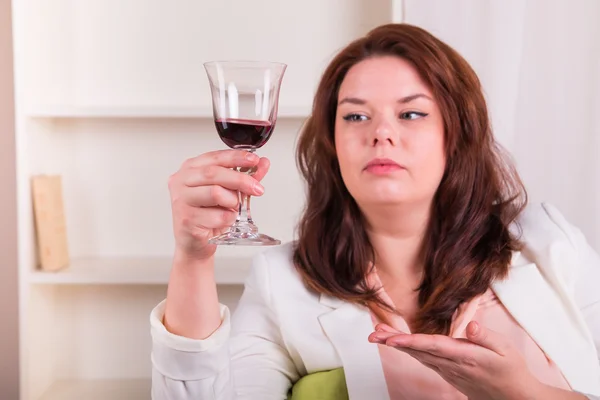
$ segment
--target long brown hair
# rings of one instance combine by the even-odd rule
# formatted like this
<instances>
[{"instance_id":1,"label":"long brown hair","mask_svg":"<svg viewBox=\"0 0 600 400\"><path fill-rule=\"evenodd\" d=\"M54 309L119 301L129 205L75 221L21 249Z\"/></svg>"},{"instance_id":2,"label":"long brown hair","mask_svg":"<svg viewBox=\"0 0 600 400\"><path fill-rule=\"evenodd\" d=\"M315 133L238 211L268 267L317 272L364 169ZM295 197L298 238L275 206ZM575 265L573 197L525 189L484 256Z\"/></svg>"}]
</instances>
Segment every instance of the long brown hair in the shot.
<instances>
[{"instance_id":1,"label":"long brown hair","mask_svg":"<svg viewBox=\"0 0 600 400\"><path fill-rule=\"evenodd\" d=\"M410 62L431 89L442 113L444 124L447 161L443 177L433 200L430 221L423 244L424 276L418 291L419 310L413 322L414 332L448 334L454 312L459 305L486 291L493 280L506 277L513 251L520 248L519 240L508 230L527 202L527 195L516 171L492 135L486 103L478 77L466 61L453 49L421 28L405 24L387 24L374 29L365 36L351 43L336 56L324 72L316 93L311 116L306 123L299 139L297 151L297 163L307 185L307 203L298 227L298 238L294 250L294 262L306 285L314 291L363 305L376 304L387 307L378 297L378 288L369 287L366 278L376 257L365 228L365 221L357 205L342 181L335 149L334 130L339 88L348 70L357 63L370 57L393 55Z\"/></svg>"}]
</instances>

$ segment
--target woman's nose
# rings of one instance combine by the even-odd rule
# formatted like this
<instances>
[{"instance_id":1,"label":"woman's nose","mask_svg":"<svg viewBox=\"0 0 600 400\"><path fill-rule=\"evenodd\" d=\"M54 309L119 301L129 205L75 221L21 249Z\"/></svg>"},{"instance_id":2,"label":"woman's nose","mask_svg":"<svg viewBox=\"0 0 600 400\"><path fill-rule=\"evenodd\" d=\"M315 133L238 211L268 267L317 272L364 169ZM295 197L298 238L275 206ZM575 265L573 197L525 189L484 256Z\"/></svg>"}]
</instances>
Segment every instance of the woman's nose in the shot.
<instances>
[{"instance_id":1,"label":"woman's nose","mask_svg":"<svg viewBox=\"0 0 600 400\"><path fill-rule=\"evenodd\" d=\"M373 146L377 145L388 144L394 146L398 144L398 134L394 126L389 121L381 119L375 126L372 133L371 144Z\"/></svg>"}]
</instances>

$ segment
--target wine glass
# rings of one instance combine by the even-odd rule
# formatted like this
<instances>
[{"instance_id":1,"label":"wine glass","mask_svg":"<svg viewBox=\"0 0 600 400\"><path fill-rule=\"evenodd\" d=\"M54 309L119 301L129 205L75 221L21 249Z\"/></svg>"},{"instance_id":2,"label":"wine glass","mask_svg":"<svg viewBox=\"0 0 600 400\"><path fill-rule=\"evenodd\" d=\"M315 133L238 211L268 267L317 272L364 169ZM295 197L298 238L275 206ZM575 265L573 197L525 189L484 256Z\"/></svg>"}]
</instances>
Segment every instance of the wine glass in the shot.
<instances>
[{"instance_id":1,"label":"wine glass","mask_svg":"<svg viewBox=\"0 0 600 400\"><path fill-rule=\"evenodd\" d=\"M265 144L272 135L276 122L280 87L287 65L282 63L253 61L212 61L203 64L208 77L212 96L213 112L216 129L222 141L230 148L254 152ZM239 193L238 214L235 222L227 232L209 239L209 243L219 245L279 245L281 241L267 235L260 233L251 216L250 207L250 196ZM238 171L253 174L255 169L237 167Z\"/></svg>"}]
</instances>

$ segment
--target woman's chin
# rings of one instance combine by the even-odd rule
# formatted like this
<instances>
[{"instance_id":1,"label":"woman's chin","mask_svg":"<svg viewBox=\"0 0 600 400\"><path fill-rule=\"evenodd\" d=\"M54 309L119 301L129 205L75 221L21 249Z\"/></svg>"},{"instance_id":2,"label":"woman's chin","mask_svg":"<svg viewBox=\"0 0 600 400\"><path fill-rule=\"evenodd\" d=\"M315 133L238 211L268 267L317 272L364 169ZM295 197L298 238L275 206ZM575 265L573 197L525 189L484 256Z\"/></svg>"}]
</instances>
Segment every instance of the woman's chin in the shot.
<instances>
[{"instance_id":1,"label":"woman's chin","mask_svg":"<svg viewBox=\"0 0 600 400\"><path fill-rule=\"evenodd\" d=\"M433 192L430 196L412 189L406 185L370 181L360 187L359 190L351 190L351 194L361 207L374 206L380 207L399 206L420 203L425 199L433 196Z\"/></svg>"},{"instance_id":2,"label":"woman's chin","mask_svg":"<svg viewBox=\"0 0 600 400\"><path fill-rule=\"evenodd\" d=\"M362 199L361 203L366 206L385 207L400 206L412 203L414 202L414 198L411 196L395 194L385 194L377 195L376 193Z\"/></svg>"}]
</instances>

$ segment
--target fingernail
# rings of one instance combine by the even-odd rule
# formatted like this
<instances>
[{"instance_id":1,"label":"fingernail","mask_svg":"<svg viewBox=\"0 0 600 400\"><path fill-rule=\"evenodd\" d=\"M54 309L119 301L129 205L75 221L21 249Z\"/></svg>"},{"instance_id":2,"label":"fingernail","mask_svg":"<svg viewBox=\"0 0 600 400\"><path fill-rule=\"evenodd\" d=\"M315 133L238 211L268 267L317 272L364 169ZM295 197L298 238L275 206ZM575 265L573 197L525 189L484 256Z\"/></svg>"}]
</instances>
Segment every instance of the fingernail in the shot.
<instances>
[{"instance_id":1,"label":"fingernail","mask_svg":"<svg viewBox=\"0 0 600 400\"><path fill-rule=\"evenodd\" d=\"M477 335L479 331L479 325L475 322L473 322L471 328L471 332L473 335Z\"/></svg>"},{"instance_id":2,"label":"fingernail","mask_svg":"<svg viewBox=\"0 0 600 400\"><path fill-rule=\"evenodd\" d=\"M260 183L256 182L254 186L254 190L258 195L262 195L264 192L264 188Z\"/></svg>"},{"instance_id":3,"label":"fingernail","mask_svg":"<svg viewBox=\"0 0 600 400\"><path fill-rule=\"evenodd\" d=\"M246 155L246 160L253 162L255 162L259 160L259 158L256 154L248 152Z\"/></svg>"}]
</instances>

